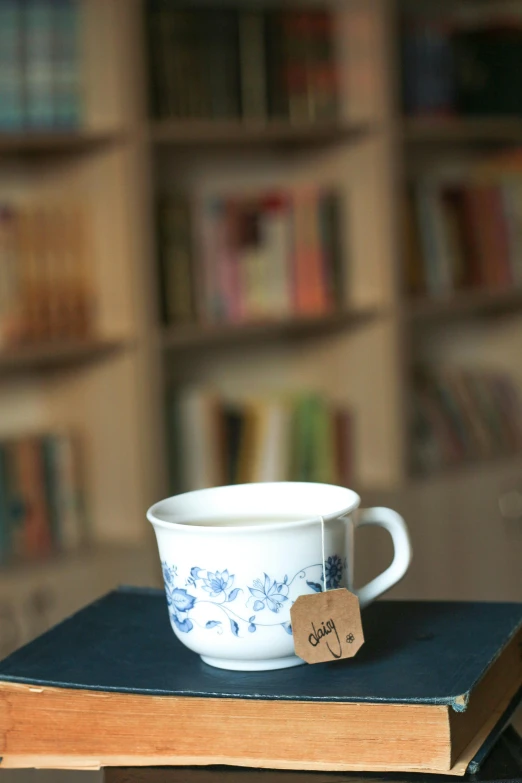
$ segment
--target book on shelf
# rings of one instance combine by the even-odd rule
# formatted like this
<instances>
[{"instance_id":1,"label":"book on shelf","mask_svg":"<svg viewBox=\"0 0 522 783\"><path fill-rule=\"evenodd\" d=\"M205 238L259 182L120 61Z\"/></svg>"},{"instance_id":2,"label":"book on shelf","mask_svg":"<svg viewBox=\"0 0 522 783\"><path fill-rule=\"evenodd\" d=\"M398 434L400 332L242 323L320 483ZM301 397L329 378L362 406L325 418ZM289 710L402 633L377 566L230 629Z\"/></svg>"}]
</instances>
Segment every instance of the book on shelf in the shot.
<instances>
[{"instance_id":1,"label":"book on shelf","mask_svg":"<svg viewBox=\"0 0 522 783\"><path fill-rule=\"evenodd\" d=\"M405 225L406 247L405 272L408 293L433 297L447 297L460 290L481 289L495 291L522 286L522 169L519 150L501 155L490 156L471 166L467 172L456 177L440 175L420 177L410 185L405 196Z\"/></svg>"},{"instance_id":2,"label":"book on shelf","mask_svg":"<svg viewBox=\"0 0 522 783\"><path fill-rule=\"evenodd\" d=\"M193 198L178 194L162 196L158 203L159 253L163 314L167 324L199 321L203 323L237 323L333 313L340 307L343 288L343 251L341 237L340 195L332 189L299 188L292 191L267 191L254 194L212 195Z\"/></svg>"},{"instance_id":3,"label":"book on shelf","mask_svg":"<svg viewBox=\"0 0 522 783\"><path fill-rule=\"evenodd\" d=\"M175 5L164 0L150 0L146 5L151 93L151 111L156 118L264 121L275 119L300 122L334 120L338 115L338 70L335 46L333 13L324 8L275 9L224 7L217 10L208 5L194 8L187 4Z\"/></svg>"},{"instance_id":4,"label":"book on shelf","mask_svg":"<svg viewBox=\"0 0 522 783\"><path fill-rule=\"evenodd\" d=\"M408 115L431 116L448 116L454 111L456 100L455 60L452 42L452 26L450 20L443 18L436 18L412 14L404 18L401 34L402 98L404 111Z\"/></svg>"},{"instance_id":5,"label":"book on shelf","mask_svg":"<svg viewBox=\"0 0 522 783\"><path fill-rule=\"evenodd\" d=\"M353 660L267 672L232 672L210 668L171 633L164 591L122 587L88 606L0 663L0 701L10 707L0 712L1 767L95 768L101 766L160 766L224 764L289 769L441 773L462 776L468 768L476 772L522 698L522 608L520 604L494 603L379 601L362 610L365 644ZM82 713L82 721L71 721L71 713Z\"/></svg>"},{"instance_id":6,"label":"book on shelf","mask_svg":"<svg viewBox=\"0 0 522 783\"><path fill-rule=\"evenodd\" d=\"M80 24L79 0L0 0L0 132L70 130L79 128L82 118Z\"/></svg>"},{"instance_id":7,"label":"book on shelf","mask_svg":"<svg viewBox=\"0 0 522 783\"><path fill-rule=\"evenodd\" d=\"M172 491L179 491L226 484L286 480L338 483L348 486L353 483L354 462L353 453L353 413L318 394L267 394L231 399L208 387L176 387L168 394L167 412Z\"/></svg>"},{"instance_id":8,"label":"book on shelf","mask_svg":"<svg viewBox=\"0 0 522 783\"><path fill-rule=\"evenodd\" d=\"M14 562L43 559L54 552L76 550L85 542L87 526L84 497L83 471L81 458L82 442L77 434L65 432L13 437L0 440L0 564Z\"/></svg>"},{"instance_id":9,"label":"book on shelf","mask_svg":"<svg viewBox=\"0 0 522 783\"><path fill-rule=\"evenodd\" d=\"M414 382L412 431L413 439L413 468L415 472L426 473L442 468L471 461L519 453L522 449L522 399L516 383L507 373L496 370L483 370L446 366L435 366L419 369Z\"/></svg>"},{"instance_id":10,"label":"book on shelf","mask_svg":"<svg viewBox=\"0 0 522 783\"><path fill-rule=\"evenodd\" d=\"M48 202L45 206L26 204L0 205L0 349L6 349L25 344L43 343L66 338L84 338L92 335L94 328L94 296L87 243L88 239L87 215L80 205Z\"/></svg>"},{"instance_id":11,"label":"book on shelf","mask_svg":"<svg viewBox=\"0 0 522 783\"><path fill-rule=\"evenodd\" d=\"M407 115L422 117L520 116L522 112L522 88L513 83L512 75L522 67L522 16L512 3L500 4L471 4L450 9L441 7L438 13L417 11L405 13L402 26L402 74L403 106Z\"/></svg>"}]
</instances>

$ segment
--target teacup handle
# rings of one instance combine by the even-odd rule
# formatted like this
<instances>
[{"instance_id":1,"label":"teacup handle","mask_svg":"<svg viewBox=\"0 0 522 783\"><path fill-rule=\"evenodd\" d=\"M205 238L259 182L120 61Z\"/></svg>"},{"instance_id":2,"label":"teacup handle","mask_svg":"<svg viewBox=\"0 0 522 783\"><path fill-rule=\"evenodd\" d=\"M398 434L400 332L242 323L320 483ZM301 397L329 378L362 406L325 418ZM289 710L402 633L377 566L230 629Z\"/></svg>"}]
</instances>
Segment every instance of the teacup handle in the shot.
<instances>
[{"instance_id":1,"label":"teacup handle","mask_svg":"<svg viewBox=\"0 0 522 783\"><path fill-rule=\"evenodd\" d=\"M385 528L391 535L394 547L394 558L390 566L366 585L356 591L358 596L361 608L389 589L403 578L411 561L412 552L409 534L404 520L399 514L392 510L384 507L376 507L362 510L355 520L355 527L375 525Z\"/></svg>"}]
</instances>

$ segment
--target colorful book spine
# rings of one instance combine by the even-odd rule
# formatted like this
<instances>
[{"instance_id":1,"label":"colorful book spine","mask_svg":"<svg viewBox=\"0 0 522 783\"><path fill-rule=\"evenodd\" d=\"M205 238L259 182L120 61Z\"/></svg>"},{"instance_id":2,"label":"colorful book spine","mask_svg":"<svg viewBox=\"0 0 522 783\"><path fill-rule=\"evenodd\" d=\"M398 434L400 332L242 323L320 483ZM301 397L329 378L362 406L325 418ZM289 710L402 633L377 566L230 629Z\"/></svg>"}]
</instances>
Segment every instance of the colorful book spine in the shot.
<instances>
[{"instance_id":1,"label":"colorful book spine","mask_svg":"<svg viewBox=\"0 0 522 783\"><path fill-rule=\"evenodd\" d=\"M320 315L333 311L344 296L344 259L341 237L340 201L337 193L329 190L321 193L305 188L296 191L273 191L231 196L205 196L194 202L193 218L195 245L190 247L193 234L178 228L165 229L168 199L162 207L162 218L159 223L161 280L165 312L171 323L175 313L194 300L193 310L202 320L212 323L235 323L296 315ZM183 284L168 271L167 248L177 247L181 241L184 247L183 256L186 261ZM180 303L168 315L168 301Z\"/></svg>"},{"instance_id":2,"label":"colorful book spine","mask_svg":"<svg viewBox=\"0 0 522 783\"><path fill-rule=\"evenodd\" d=\"M60 550L71 551L79 548L87 539L88 529L81 464L81 441L69 433L48 433L41 435L28 435L0 442L0 562L45 559L51 552Z\"/></svg>"},{"instance_id":3,"label":"colorful book spine","mask_svg":"<svg viewBox=\"0 0 522 783\"><path fill-rule=\"evenodd\" d=\"M215 486L217 482L235 483L294 480L317 481L335 484L342 482L349 486L355 475L353 445L353 417L351 413L336 406L325 396L315 393L260 395L229 399L204 388L197 387L171 390L168 401L169 419L177 424L169 432L169 452L173 461L174 488L178 491L205 486Z\"/></svg>"},{"instance_id":4,"label":"colorful book spine","mask_svg":"<svg viewBox=\"0 0 522 783\"><path fill-rule=\"evenodd\" d=\"M292 288L291 269L292 247L291 218L291 200L286 193L267 194L262 201L260 224L261 240L266 247L265 296L267 313L277 317L290 316L292 306Z\"/></svg>"},{"instance_id":5,"label":"colorful book spine","mask_svg":"<svg viewBox=\"0 0 522 783\"><path fill-rule=\"evenodd\" d=\"M516 453L522 448L522 401L520 392L513 379L506 374L495 370L434 367L423 372L415 383L415 413L413 434L415 470L426 472L471 460L479 460L486 457Z\"/></svg>"}]
</instances>

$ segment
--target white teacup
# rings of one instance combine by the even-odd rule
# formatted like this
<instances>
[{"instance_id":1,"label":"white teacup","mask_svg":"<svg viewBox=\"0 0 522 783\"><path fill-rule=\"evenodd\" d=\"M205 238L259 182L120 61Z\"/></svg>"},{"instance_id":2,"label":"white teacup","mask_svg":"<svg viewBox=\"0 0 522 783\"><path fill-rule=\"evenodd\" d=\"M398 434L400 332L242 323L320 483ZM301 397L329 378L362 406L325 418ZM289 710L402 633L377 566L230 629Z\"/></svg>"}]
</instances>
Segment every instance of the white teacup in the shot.
<instances>
[{"instance_id":1,"label":"white teacup","mask_svg":"<svg viewBox=\"0 0 522 783\"><path fill-rule=\"evenodd\" d=\"M326 590L343 586L353 590L354 528L364 525L381 525L391 533L395 549L393 562L386 570L357 592L362 607L399 582L406 572L411 558L410 540L404 519L388 508L372 508L355 513L361 500L356 493L343 487L316 483L280 482L237 485L193 491L161 501L150 508L147 515L155 530L162 565L171 624L175 634L188 648L200 654L205 663L221 668L240 670L263 670L290 667L304 662L295 655L290 618L290 608L298 596L324 590L321 526L321 515L324 521L325 567Z\"/></svg>"}]
</instances>

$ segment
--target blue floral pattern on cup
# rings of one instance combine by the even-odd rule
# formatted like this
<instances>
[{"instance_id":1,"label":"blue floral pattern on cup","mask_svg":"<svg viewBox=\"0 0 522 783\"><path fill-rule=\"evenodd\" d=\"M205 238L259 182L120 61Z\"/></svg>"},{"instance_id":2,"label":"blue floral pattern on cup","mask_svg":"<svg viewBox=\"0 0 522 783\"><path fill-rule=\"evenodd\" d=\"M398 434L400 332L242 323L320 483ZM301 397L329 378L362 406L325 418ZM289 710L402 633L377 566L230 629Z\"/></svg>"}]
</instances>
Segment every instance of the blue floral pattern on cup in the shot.
<instances>
[{"instance_id":1,"label":"blue floral pattern on cup","mask_svg":"<svg viewBox=\"0 0 522 783\"><path fill-rule=\"evenodd\" d=\"M228 569L211 571L193 565L188 576L185 580L179 578L177 566L162 560L162 567L169 613L171 622L180 632L189 633L195 625L222 635L226 629L236 637L256 632L258 628L279 626L288 634L293 634L290 622L277 620L275 616L292 605L291 588L296 580L305 580L310 592L321 592L326 579L326 589L335 589L341 585L346 564L337 554L326 559L324 572L321 564L316 564L303 568L291 578L285 574L282 579L275 579L264 573L262 577L254 579L251 585L235 586L235 575L230 573Z\"/></svg>"}]
</instances>

